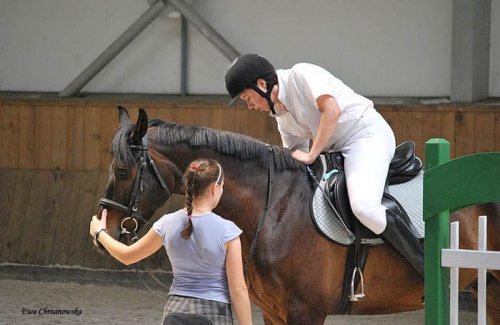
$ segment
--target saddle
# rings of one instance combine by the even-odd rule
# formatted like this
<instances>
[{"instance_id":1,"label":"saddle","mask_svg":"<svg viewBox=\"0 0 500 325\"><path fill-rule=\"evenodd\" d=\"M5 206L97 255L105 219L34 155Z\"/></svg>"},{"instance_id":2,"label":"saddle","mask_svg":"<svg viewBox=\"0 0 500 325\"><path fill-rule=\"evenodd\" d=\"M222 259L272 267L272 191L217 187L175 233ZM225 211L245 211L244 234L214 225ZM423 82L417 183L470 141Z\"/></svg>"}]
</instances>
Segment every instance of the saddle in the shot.
<instances>
[{"instance_id":1,"label":"saddle","mask_svg":"<svg viewBox=\"0 0 500 325\"><path fill-rule=\"evenodd\" d=\"M344 156L339 152L330 152L325 154L326 170L323 177L326 181L322 190L328 198L336 212L334 217L341 218L341 222L346 225L355 237L355 241L349 245L348 255L345 266L343 289L342 297L336 309L335 314L347 314L350 309L351 301L359 301L365 299L364 286L362 274L370 246L381 242L380 238L362 224L354 215L351 209L348 196L344 168ZM388 191L390 185L401 184L411 180L419 174L423 166L422 162L415 154L415 143L408 141L397 146L394 156L390 164L382 204L402 219L410 228L416 237L419 238L419 234L402 205ZM361 293L355 294L357 287L361 281Z\"/></svg>"},{"instance_id":2,"label":"saddle","mask_svg":"<svg viewBox=\"0 0 500 325\"><path fill-rule=\"evenodd\" d=\"M334 207L343 221L362 243L369 243L373 240L379 237L359 222L352 212L349 201L344 170L344 156L339 152L329 152L325 155L327 170L325 177L329 177L324 186L324 190L328 196ZM401 184L410 180L417 176L422 169L423 165L421 160L415 154L415 146L414 142L408 141L397 146L394 156L390 164L389 169L388 176L382 200L382 204L397 215L402 216L404 221L410 227L416 238L420 237L418 233L402 205L388 192L389 185Z\"/></svg>"}]
</instances>

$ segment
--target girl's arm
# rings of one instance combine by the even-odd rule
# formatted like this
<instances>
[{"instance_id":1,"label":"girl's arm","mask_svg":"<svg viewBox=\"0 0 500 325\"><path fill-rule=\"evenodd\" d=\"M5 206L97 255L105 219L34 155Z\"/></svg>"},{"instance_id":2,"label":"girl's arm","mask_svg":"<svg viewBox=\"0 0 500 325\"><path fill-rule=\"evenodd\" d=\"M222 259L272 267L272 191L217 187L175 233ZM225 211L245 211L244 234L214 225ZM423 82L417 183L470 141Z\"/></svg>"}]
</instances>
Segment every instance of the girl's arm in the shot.
<instances>
[{"instance_id":1,"label":"girl's arm","mask_svg":"<svg viewBox=\"0 0 500 325\"><path fill-rule=\"evenodd\" d=\"M227 243L226 270L228 280L230 296L235 313L241 325L251 325L252 323L251 310L250 301L247 288L243 274L243 268L240 237L237 237Z\"/></svg>"},{"instance_id":2,"label":"girl's arm","mask_svg":"<svg viewBox=\"0 0 500 325\"><path fill-rule=\"evenodd\" d=\"M137 262L151 255L162 247L162 238L152 229L150 229L147 234L132 245L128 246L116 240L105 232L103 231L99 233L98 240L114 258L126 265L129 265ZM95 232L106 228L107 209L104 209L101 216L101 220L97 219L97 216L93 216L90 226L90 235L94 237Z\"/></svg>"}]
</instances>

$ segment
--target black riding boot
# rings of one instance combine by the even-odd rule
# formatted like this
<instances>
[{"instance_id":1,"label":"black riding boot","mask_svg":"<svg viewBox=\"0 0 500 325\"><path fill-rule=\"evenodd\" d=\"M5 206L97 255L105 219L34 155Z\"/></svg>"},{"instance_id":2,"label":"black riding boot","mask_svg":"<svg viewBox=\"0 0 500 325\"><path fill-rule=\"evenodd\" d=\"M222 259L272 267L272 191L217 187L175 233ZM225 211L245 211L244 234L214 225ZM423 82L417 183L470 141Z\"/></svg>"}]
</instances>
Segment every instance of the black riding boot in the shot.
<instances>
[{"instance_id":1,"label":"black riding boot","mask_svg":"<svg viewBox=\"0 0 500 325\"><path fill-rule=\"evenodd\" d=\"M392 247L408 260L415 270L424 278L424 251L418 239L413 234L408 226L390 210L386 210L387 223L386 228L379 236L386 242L392 245Z\"/></svg>"}]
</instances>

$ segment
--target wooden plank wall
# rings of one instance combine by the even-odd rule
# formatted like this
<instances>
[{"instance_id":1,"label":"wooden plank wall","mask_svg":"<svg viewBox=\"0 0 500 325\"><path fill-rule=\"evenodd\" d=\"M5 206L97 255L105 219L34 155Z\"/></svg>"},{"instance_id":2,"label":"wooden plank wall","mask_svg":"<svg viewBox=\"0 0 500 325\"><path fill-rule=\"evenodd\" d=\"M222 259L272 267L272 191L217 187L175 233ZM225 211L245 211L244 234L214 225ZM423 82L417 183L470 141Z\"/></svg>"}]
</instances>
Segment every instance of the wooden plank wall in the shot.
<instances>
[{"instance_id":1,"label":"wooden plank wall","mask_svg":"<svg viewBox=\"0 0 500 325\"><path fill-rule=\"evenodd\" d=\"M128 102L95 102L79 100L69 101L48 101L0 100L1 139L0 146L0 168L59 170L89 170L102 171L107 170L110 163L109 148L114 134L118 126L117 103L123 104L128 108L132 119L136 120L139 107L145 107L149 117L172 121L183 124L200 125L247 134L267 142L279 144L279 137L272 119L268 119L265 115L239 107L235 109L226 108L224 102L161 102L144 103Z\"/></svg>"},{"instance_id":2,"label":"wooden plank wall","mask_svg":"<svg viewBox=\"0 0 500 325\"><path fill-rule=\"evenodd\" d=\"M416 144L417 155L425 162L425 142L432 138L444 138L450 142L451 158L482 152L500 151L500 105L490 105L468 104L464 105L454 104L446 104L448 105L412 106L389 106L381 105L377 108L393 128L398 143L408 140L413 140Z\"/></svg>"},{"instance_id":3,"label":"wooden plank wall","mask_svg":"<svg viewBox=\"0 0 500 325\"><path fill-rule=\"evenodd\" d=\"M0 228L3 234L0 238L0 262L42 265L65 265L104 269L123 269L124 265L105 255L98 253L94 248L88 230L91 216L97 212L97 202L101 197L108 179L108 173L96 171L69 171L12 169L0 169ZM150 224L140 231L140 236L148 231L154 221L167 212L174 211L182 206L183 200L181 196L175 195L167 204L152 217ZM153 269L171 270L165 251L161 251L140 265L143 269L146 265Z\"/></svg>"},{"instance_id":4,"label":"wooden plank wall","mask_svg":"<svg viewBox=\"0 0 500 325\"><path fill-rule=\"evenodd\" d=\"M123 269L119 263L95 253L88 232L89 217L96 212L97 201L103 194L108 177L107 172L110 162L109 147L118 124L116 105L122 104L128 107L132 119L136 120L138 107L144 107L150 117L173 121L178 123L200 125L242 133L272 144L280 144L280 138L273 119L262 113L248 110L241 103L235 108L226 108L226 97L154 98L82 98L63 100L53 96L39 98L7 98L0 96L0 229L4 230L0 238L0 262L24 263L43 265L78 265L92 268ZM451 142L452 158L469 154L488 151L500 151L500 105L475 104L461 105L456 104L426 105L412 104L388 105L378 104L377 108L393 128L398 142L412 140L416 142L418 156L424 159L424 144L428 139L440 137ZM166 255L163 251L148 262L154 268L170 269ZM154 217L179 208L182 204L182 198L176 196Z\"/></svg>"},{"instance_id":5,"label":"wooden plank wall","mask_svg":"<svg viewBox=\"0 0 500 325\"><path fill-rule=\"evenodd\" d=\"M42 100L18 99L0 99L1 140L0 145L0 168L60 170L68 170L105 171L110 164L109 147L118 124L116 106L121 103L128 107L132 119L136 119L138 107L145 107L149 117L173 121L178 123L199 125L242 133L272 144L281 144L274 120L261 112L251 111L239 104L234 108L227 108L225 98L196 98L191 100L177 97L169 97L162 100L112 100L108 99L94 100L77 99L65 100L54 98ZM488 151L500 151L500 105L474 104L461 105L455 104L429 105L390 105L378 104L377 109L388 121L394 130L398 143L407 140L415 141L418 155L423 159L425 142L430 138L441 137L446 138L451 144L452 158L469 154Z\"/></svg>"}]
</instances>

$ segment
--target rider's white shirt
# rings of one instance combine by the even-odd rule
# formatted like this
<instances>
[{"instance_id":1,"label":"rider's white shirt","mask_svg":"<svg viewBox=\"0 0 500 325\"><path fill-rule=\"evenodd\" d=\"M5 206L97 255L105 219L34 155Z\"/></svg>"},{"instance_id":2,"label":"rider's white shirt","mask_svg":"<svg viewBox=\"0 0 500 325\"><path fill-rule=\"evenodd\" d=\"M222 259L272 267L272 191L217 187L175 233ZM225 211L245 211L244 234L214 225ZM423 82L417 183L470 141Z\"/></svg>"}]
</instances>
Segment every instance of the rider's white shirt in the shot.
<instances>
[{"instance_id":1,"label":"rider's white shirt","mask_svg":"<svg viewBox=\"0 0 500 325\"><path fill-rule=\"evenodd\" d=\"M291 69L281 69L276 71L278 76L279 88L278 98L285 106L288 112L283 112L277 104L277 115L270 115L276 118L284 147L293 150L299 149L309 152L309 140L313 140L316 136L319 128L321 114L317 106L316 99L323 95L331 95L336 99L341 111L341 115L334 133L323 150L327 151L331 149L341 149L342 143L351 136L350 131L366 110L374 110L373 101L357 94L340 80L324 69L316 65L305 63L295 64Z\"/></svg>"}]
</instances>

